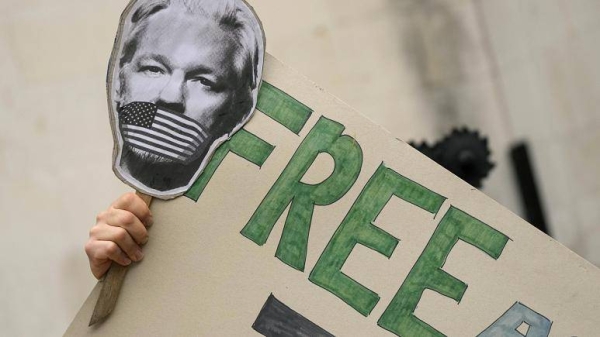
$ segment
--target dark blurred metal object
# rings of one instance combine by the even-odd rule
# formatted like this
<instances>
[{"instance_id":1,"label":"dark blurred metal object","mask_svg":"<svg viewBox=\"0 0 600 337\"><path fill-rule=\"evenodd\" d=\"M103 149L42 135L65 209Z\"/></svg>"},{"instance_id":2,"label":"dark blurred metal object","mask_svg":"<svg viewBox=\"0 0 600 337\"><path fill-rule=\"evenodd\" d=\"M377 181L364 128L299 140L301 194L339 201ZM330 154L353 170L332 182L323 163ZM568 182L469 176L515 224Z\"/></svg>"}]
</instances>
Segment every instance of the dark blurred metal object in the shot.
<instances>
[{"instance_id":1,"label":"dark blurred metal object","mask_svg":"<svg viewBox=\"0 0 600 337\"><path fill-rule=\"evenodd\" d=\"M537 228L545 233L550 235L546 221L546 219L537 185L533 168L531 162L527 144L523 142L512 146L510 153L522 200L526 220Z\"/></svg>"},{"instance_id":2,"label":"dark blurred metal object","mask_svg":"<svg viewBox=\"0 0 600 337\"><path fill-rule=\"evenodd\" d=\"M431 146L425 141L418 144L414 142L409 142L410 145L459 177L476 188L481 188L483 179L487 177L492 169L495 165L490 160L490 150L488 146L488 138L480 136L479 131L471 131L464 127L460 129L454 129L450 134Z\"/></svg>"}]
</instances>

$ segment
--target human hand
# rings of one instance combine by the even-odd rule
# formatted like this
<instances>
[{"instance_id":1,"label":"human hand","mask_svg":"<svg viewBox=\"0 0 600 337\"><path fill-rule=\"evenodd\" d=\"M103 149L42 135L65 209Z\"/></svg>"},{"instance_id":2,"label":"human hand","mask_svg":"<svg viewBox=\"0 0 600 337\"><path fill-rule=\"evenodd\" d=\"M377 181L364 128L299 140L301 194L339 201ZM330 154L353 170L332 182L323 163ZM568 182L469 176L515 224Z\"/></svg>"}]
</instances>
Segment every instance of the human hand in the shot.
<instances>
[{"instance_id":1,"label":"human hand","mask_svg":"<svg viewBox=\"0 0 600 337\"><path fill-rule=\"evenodd\" d=\"M90 230L89 239L85 245L85 250L89 260L91 271L98 280L105 274L113 261L124 266L130 265L132 261L138 262L144 257L140 246L148 242L148 235L146 227L151 225L153 221L151 212L144 201L134 193L126 193L120 197L105 211L98 214L95 225Z\"/></svg>"}]
</instances>

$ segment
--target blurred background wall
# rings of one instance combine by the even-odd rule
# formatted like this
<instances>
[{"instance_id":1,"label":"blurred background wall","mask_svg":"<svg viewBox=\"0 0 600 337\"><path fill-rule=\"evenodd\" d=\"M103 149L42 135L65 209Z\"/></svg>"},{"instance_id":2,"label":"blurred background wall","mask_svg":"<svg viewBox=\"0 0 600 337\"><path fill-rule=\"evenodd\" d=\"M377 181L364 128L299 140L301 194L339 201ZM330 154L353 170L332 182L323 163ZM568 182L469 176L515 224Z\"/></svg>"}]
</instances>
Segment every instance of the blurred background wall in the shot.
<instances>
[{"instance_id":1,"label":"blurred background wall","mask_svg":"<svg viewBox=\"0 0 600 337\"><path fill-rule=\"evenodd\" d=\"M482 190L516 214L524 214L507 151L514 142L528 141L550 232L559 241L596 265L600 263L600 4L597 0L379 0L362 1L322 0L250 0L263 23L267 38L267 50L399 137L404 140L437 140L456 126L474 127L489 137L496 167ZM96 281L89 271L83 247L96 214L127 189L111 172L112 139L106 107L105 73L120 13L127 3L122 0L83 1L3 0L0 4L0 298L0 336L61 336Z\"/></svg>"}]
</instances>

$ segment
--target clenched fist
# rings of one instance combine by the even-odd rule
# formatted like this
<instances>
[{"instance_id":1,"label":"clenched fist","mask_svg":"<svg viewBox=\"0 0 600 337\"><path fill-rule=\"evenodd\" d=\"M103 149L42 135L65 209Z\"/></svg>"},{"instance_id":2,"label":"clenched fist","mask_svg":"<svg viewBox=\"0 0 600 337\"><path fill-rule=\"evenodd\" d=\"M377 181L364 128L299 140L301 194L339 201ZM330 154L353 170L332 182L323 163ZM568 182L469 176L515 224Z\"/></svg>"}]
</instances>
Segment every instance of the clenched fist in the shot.
<instances>
[{"instance_id":1,"label":"clenched fist","mask_svg":"<svg viewBox=\"0 0 600 337\"><path fill-rule=\"evenodd\" d=\"M138 262L144 257L140 246L148 242L148 234L146 228L151 225L153 221L151 213L147 205L140 197L133 193L126 193L116 200L107 210L102 212L97 216L96 223L90 230L89 239L84 247L88 256L91 270L94 276L99 279L105 274L113 261L126 267L133 261Z\"/></svg>"}]
</instances>

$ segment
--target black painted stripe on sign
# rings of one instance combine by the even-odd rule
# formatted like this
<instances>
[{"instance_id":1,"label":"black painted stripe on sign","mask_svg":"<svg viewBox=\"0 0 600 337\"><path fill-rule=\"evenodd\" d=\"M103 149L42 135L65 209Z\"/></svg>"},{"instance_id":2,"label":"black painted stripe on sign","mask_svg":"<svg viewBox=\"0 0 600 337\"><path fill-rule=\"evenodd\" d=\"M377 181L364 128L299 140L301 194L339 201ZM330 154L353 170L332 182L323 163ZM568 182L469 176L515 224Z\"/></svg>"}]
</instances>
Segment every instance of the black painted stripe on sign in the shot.
<instances>
[{"instance_id":1,"label":"black painted stripe on sign","mask_svg":"<svg viewBox=\"0 0 600 337\"><path fill-rule=\"evenodd\" d=\"M310 321L278 300L271 294L263 306L257 318L252 326L254 330L267 337L335 337L333 335Z\"/></svg>"}]
</instances>

